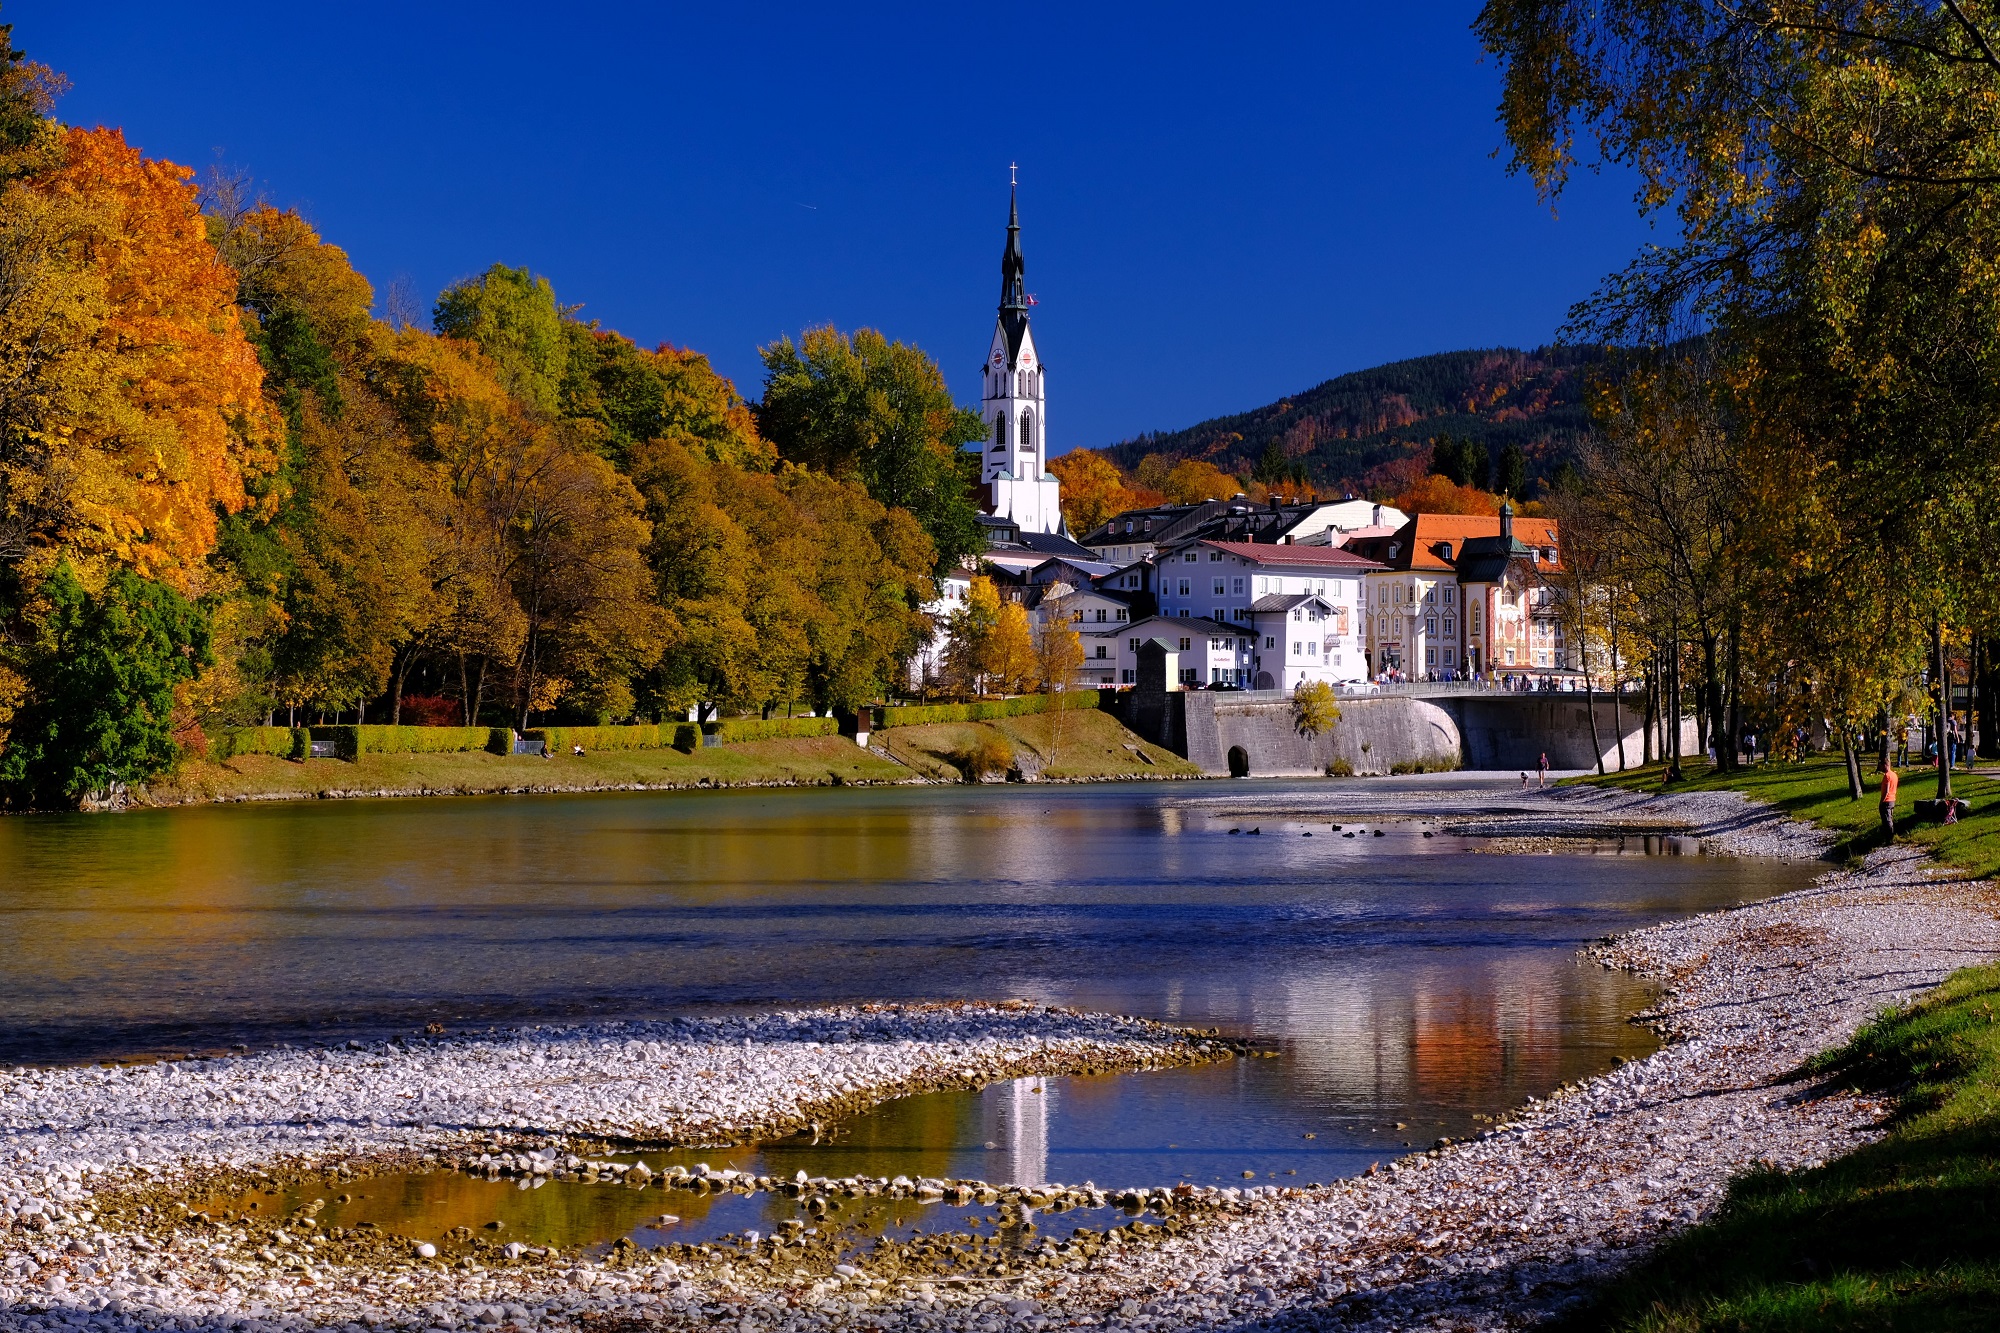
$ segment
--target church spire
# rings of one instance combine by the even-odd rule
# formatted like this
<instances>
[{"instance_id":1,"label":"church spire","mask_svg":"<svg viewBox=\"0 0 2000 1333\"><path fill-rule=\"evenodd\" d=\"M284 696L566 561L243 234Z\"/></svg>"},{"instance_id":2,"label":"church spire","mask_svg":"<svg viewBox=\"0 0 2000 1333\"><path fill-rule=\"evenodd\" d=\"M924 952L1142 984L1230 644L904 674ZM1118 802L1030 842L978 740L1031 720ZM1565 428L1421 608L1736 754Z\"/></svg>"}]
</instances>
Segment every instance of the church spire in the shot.
<instances>
[{"instance_id":1,"label":"church spire","mask_svg":"<svg viewBox=\"0 0 2000 1333\"><path fill-rule=\"evenodd\" d=\"M1018 207L1014 189L1010 187L1010 216L1007 230L1008 238L1002 261L1003 286L1000 307L1002 314L1011 311L1025 312L1028 307L1024 284L1025 265L1019 239Z\"/></svg>"}]
</instances>

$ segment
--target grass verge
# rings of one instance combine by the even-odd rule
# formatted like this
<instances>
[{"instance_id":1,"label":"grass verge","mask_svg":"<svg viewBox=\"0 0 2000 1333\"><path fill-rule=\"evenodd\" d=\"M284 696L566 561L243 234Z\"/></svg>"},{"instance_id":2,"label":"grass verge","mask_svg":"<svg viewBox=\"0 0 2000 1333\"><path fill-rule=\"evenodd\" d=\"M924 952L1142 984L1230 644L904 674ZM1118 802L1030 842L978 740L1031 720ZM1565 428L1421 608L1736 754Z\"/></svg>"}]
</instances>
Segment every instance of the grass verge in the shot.
<instances>
[{"instance_id":1,"label":"grass verge","mask_svg":"<svg viewBox=\"0 0 2000 1333\"><path fill-rule=\"evenodd\" d=\"M1711 772L1689 777L1669 787L1662 787L1663 768L1657 765L1600 778L1593 776L1572 781L1651 792L1672 791L1732 790L1841 835L1845 841L1836 853L1845 856L1863 854L1881 845L1878 823L1879 789L1872 758L1863 760L1864 796L1859 802L1848 797L1844 764L1839 755L1815 757L1797 764L1765 763L1731 774ZM2000 778L1956 769L1952 777L1954 795L1971 803L1971 815L1952 825L1916 822L1915 802L1935 795L1935 769L1903 768L1896 815L1897 839L1926 848L1943 863L1982 879L2000 875Z\"/></svg>"},{"instance_id":2,"label":"grass verge","mask_svg":"<svg viewBox=\"0 0 2000 1333\"><path fill-rule=\"evenodd\" d=\"M1128 732L1116 719L1095 709L1076 709L1061 717L1060 745L1052 744L1056 720L1047 714L976 723L938 724L878 731L867 749L839 736L769 740L682 752L673 749L591 752L584 755L498 756L483 752L431 754L364 754L357 760L317 759L301 762L253 753L224 761L190 760L147 787L145 804L174 805L241 799L311 798L344 794L475 794L647 787L828 785L961 780L956 760L981 738L1041 758L1045 777L1088 780L1201 775L1192 765Z\"/></svg>"},{"instance_id":3,"label":"grass verge","mask_svg":"<svg viewBox=\"0 0 2000 1333\"><path fill-rule=\"evenodd\" d=\"M1738 1180L1715 1218L1677 1237L1557 1326L1567 1330L1626 1330L1630 1333L1785 1333L1814 1330L1950 1333L2000 1326L2000 964L1962 969L1917 1004L1878 1016L1844 1047L1816 1058L1805 1071L1853 1088L1893 1094L1898 1113L1886 1138L1812 1171L1754 1173ZM1837 758L1692 777L1670 790L1735 790L1843 834L1849 855L1878 846L1876 782L1869 772L1863 800L1849 799L1844 764ZM1955 825L1915 824L1911 805L1934 792L1934 771L1906 770L1897 810L1898 838L1926 847L1942 862L1984 879L2000 868L2000 783L1985 775L1954 773L1954 794L1971 802L1973 814ZM1590 781L1648 791L1661 789L1658 768Z\"/></svg>"}]
</instances>

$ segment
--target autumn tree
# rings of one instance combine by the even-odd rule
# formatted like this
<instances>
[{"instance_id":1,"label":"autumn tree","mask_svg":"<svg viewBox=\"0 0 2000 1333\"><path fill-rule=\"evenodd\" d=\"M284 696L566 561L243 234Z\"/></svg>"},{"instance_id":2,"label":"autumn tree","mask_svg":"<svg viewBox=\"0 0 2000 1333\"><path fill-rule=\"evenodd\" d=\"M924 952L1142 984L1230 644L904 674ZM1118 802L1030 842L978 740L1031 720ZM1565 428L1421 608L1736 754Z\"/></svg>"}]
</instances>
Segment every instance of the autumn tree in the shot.
<instances>
[{"instance_id":1,"label":"autumn tree","mask_svg":"<svg viewBox=\"0 0 2000 1333\"><path fill-rule=\"evenodd\" d=\"M1342 715L1332 686L1323 681L1301 681L1293 690L1292 711L1295 729L1303 736L1314 738L1329 732Z\"/></svg>"},{"instance_id":2,"label":"autumn tree","mask_svg":"<svg viewBox=\"0 0 2000 1333\"><path fill-rule=\"evenodd\" d=\"M1034 676L1042 690L1050 696L1048 704L1050 733L1049 763L1053 766L1058 760L1064 722L1069 700L1085 661L1084 646L1069 617L1057 607L1047 611L1033 631Z\"/></svg>"},{"instance_id":3,"label":"autumn tree","mask_svg":"<svg viewBox=\"0 0 2000 1333\"><path fill-rule=\"evenodd\" d=\"M911 511L931 539L941 572L982 547L972 498L979 471L979 460L962 446L984 438L986 428L977 413L956 407L937 365L917 347L890 341L871 328L848 335L826 326L808 330L796 345L788 336L759 350L767 373L757 414L760 429L787 461L860 483L879 503Z\"/></svg>"},{"instance_id":4,"label":"autumn tree","mask_svg":"<svg viewBox=\"0 0 2000 1333\"><path fill-rule=\"evenodd\" d=\"M1132 494L1117 466L1101 454L1088 449L1077 449L1049 461L1049 470L1061 483L1063 515L1071 531L1080 536L1093 530L1116 514L1134 506Z\"/></svg>"},{"instance_id":5,"label":"autumn tree","mask_svg":"<svg viewBox=\"0 0 2000 1333\"><path fill-rule=\"evenodd\" d=\"M1164 477L1160 488L1171 503L1192 504L1210 500L1227 500L1243 491L1243 482L1204 460L1188 459L1176 463Z\"/></svg>"}]
</instances>

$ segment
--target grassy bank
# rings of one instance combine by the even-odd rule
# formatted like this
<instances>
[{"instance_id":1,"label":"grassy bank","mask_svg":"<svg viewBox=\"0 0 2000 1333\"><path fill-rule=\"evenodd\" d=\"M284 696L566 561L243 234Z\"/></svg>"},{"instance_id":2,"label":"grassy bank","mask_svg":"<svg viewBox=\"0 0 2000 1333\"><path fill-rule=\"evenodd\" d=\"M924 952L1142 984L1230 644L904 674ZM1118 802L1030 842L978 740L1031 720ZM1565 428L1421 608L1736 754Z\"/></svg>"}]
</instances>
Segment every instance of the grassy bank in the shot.
<instances>
[{"instance_id":1,"label":"grassy bank","mask_svg":"<svg viewBox=\"0 0 2000 1333\"><path fill-rule=\"evenodd\" d=\"M1806 1330L1972 1330L2000 1325L2000 969L2000 964L1964 969L1910 1010L1886 1014L1804 1072L1898 1097L1899 1111L1887 1138L1816 1170L1753 1175L1737 1182L1719 1215L1669 1244L1562 1325L1569 1329L1614 1329L1650 1333ZM1845 835L1850 855L1879 845L1874 774L1861 802L1848 798L1844 765L1836 758L1797 765L1763 765L1735 775L1700 775L1671 789L1733 789ZM1984 879L2000 866L2000 784L1985 776L1954 774L1954 793L1972 803L1973 814L1955 825L1915 825L1912 803L1934 793L1935 773L1906 769L1897 814L1898 838L1927 847L1942 862ZM1643 790L1659 789L1658 769L1598 781Z\"/></svg>"},{"instance_id":2,"label":"grassy bank","mask_svg":"<svg viewBox=\"0 0 2000 1333\"><path fill-rule=\"evenodd\" d=\"M1199 769L1170 751L1143 741L1111 716L1095 709L1074 709L1061 714L1045 713L979 722L953 722L897 727L874 734L873 744L913 771L939 781L958 781L969 768L969 757L985 746L1017 763L1023 756L1040 765L1043 777L1054 780L1098 780L1201 776Z\"/></svg>"},{"instance_id":3,"label":"grassy bank","mask_svg":"<svg viewBox=\"0 0 2000 1333\"><path fill-rule=\"evenodd\" d=\"M1865 795L1859 802L1848 798L1844 763L1837 754L1794 764L1765 763L1734 774L1705 773L1663 789L1661 766L1574 781L1645 791L1733 790L1843 836L1842 854L1859 855L1882 844L1878 831L1879 788L1871 757L1863 761ZM1952 826L1916 822L1915 802L1935 795L1935 769L1903 767L1897 807L1898 839L1927 848L1942 862L1982 879L2000 875L2000 778L1958 770L1952 776L1954 795L1971 803L1971 814Z\"/></svg>"},{"instance_id":4,"label":"grassy bank","mask_svg":"<svg viewBox=\"0 0 2000 1333\"><path fill-rule=\"evenodd\" d=\"M525 790L583 790L628 787L822 785L962 780L958 760L984 739L1010 755L1023 751L1042 760L1049 777L1089 780L1198 775L1192 766L1168 752L1145 744L1109 716L1093 709L1070 712L1061 718L1060 746L1050 745L1055 718L1042 715L979 723L939 724L878 732L867 750L840 736L755 741L684 752L672 749L596 751L584 755L502 756L479 751L432 754L362 754L357 760L323 759L299 761L252 753L222 761L190 760L146 789L149 802L166 805L242 799L306 798L352 794L481 794Z\"/></svg>"}]
</instances>

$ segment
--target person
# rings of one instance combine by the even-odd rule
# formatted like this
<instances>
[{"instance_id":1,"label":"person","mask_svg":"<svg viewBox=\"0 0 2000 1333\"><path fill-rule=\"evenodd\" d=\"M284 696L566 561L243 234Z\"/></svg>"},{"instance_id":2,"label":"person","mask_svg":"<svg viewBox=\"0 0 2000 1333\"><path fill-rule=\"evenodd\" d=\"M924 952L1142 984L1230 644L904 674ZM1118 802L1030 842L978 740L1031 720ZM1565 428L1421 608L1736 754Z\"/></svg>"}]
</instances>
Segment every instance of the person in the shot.
<instances>
[{"instance_id":1,"label":"person","mask_svg":"<svg viewBox=\"0 0 2000 1333\"><path fill-rule=\"evenodd\" d=\"M1545 751L1539 755L1538 766L1538 787L1545 788L1549 762L1548 756Z\"/></svg>"},{"instance_id":2,"label":"person","mask_svg":"<svg viewBox=\"0 0 2000 1333\"><path fill-rule=\"evenodd\" d=\"M585 753L584 748L579 744L574 744L572 750L573 756L583 756Z\"/></svg>"},{"instance_id":3,"label":"person","mask_svg":"<svg viewBox=\"0 0 2000 1333\"><path fill-rule=\"evenodd\" d=\"M1893 842L1895 832L1894 813L1899 784L1899 777L1893 765L1884 770L1881 780L1881 796L1879 814L1885 842Z\"/></svg>"},{"instance_id":4,"label":"person","mask_svg":"<svg viewBox=\"0 0 2000 1333\"><path fill-rule=\"evenodd\" d=\"M1521 779L1522 789L1526 791L1529 787L1529 774L1524 770L1520 773Z\"/></svg>"}]
</instances>

